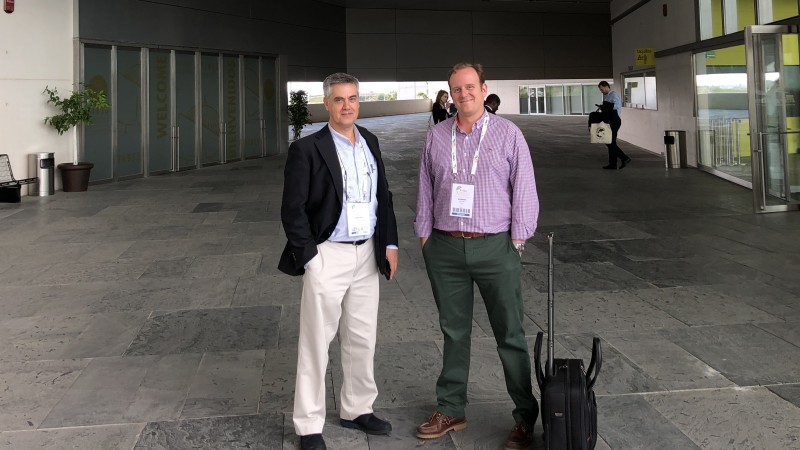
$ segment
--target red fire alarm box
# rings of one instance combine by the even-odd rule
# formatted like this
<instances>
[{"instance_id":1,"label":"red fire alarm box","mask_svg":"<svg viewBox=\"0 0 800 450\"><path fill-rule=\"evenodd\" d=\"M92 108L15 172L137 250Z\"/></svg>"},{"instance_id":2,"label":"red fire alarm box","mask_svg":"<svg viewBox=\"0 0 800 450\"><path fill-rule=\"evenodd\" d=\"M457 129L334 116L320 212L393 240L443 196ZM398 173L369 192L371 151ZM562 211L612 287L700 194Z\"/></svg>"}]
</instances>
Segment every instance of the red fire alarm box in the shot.
<instances>
[{"instance_id":1,"label":"red fire alarm box","mask_svg":"<svg viewBox=\"0 0 800 450\"><path fill-rule=\"evenodd\" d=\"M5 12L11 14L14 10L14 5L15 1L13 0L3 0L3 8Z\"/></svg>"}]
</instances>

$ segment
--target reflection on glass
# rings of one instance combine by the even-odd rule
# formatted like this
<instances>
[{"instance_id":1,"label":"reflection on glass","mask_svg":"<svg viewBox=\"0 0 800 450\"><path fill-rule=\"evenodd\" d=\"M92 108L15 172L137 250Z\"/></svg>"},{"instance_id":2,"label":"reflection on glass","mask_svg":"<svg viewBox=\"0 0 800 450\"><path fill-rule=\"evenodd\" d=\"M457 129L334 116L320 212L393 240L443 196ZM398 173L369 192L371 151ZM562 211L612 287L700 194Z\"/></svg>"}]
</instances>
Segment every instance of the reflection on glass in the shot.
<instances>
[{"instance_id":1,"label":"reflection on glass","mask_svg":"<svg viewBox=\"0 0 800 450\"><path fill-rule=\"evenodd\" d=\"M520 114L529 114L529 101L528 86L519 86L519 94Z\"/></svg>"},{"instance_id":2,"label":"reflection on glass","mask_svg":"<svg viewBox=\"0 0 800 450\"><path fill-rule=\"evenodd\" d=\"M582 95L582 90L580 85L567 85L566 88L566 109L565 113L569 115L579 115L583 114Z\"/></svg>"},{"instance_id":3,"label":"reflection on glass","mask_svg":"<svg viewBox=\"0 0 800 450\"><path fill-rule=\"evenodd\" d=\"M547 114L560 115L566 114L565 113L563 93L564 95L564 88L560 85L556 85L554 86L546 86L547 104Z\"/></svg>"},{"instance_id":4,"label":"reflection on glass","mask_svg":"<svg viewBox=\"0 0 800 450\"><path fill-rule=\"evenodd\" d=\"M596 110L597 110L597 104L602 104L602 94L596 85L583 85L582 89L583 95L584 113L588 114Z\"/></svg>"},{"instance_id":5,"label":"reflection on glass","mask_svg":"<svg viewBox=\"0 0 800 450\"><path fill-rule=\"evenodd\" d=\"M84 128L83 156L81 160L93 163L94 167L90 174L90 181L109 180L113 179L113 169L111 109L116 108L115 102L111 98L111 47L86 45L84 49L84 84L94 90L105 92L112 107L96 111L93 115L93 124Z\"/></svg>"},{"instance_id":6,"label":"reflection on glass","mask_svg":"<svg viewBox=\"0 0 800 450\"><path fill-rule=\"evenodd\" d=\"M658 105L657 100L657 88L655 72L647 72L645 75L645 108L650 109L657 109Z\"/></svg>"},{"instance_id":7,"label":"reflection on glass","mask_svg":"<svg viewBox=\"0 0 800 450\"><path fill-rule=\"evenodd\" d=\"M697 97L698 162L700 166L720 171L738 179L748 182L752 181L751 166L751 152L748 134L749 126L745 48L741 45L695 54L695 78Z\"/></svg>"},{"instance_id":8,"label":"reflection on glass","mask_svg":"<svg viewBox=\"0 0 800 450\"><path fill-rule=\"evenodd\" d=\"M220 99L219 92L219 57L215 54L203 54L201 57L201 84L202 144L202 164L210 164L220 162L220 122L219 103Z\"/></svg>"},{"instance_id":9,"label":"reflection on glass","mask_svg":"<svg viewBox=\"0 0 800 450\"><path fill-rule=\"evenodd\" d=\"M798 15L798 2L794 0L759 0L758 11L759 9L759 23L764 24L768 24L777 21L794 17Z\"/></svg>"},{"instance_id":10,"label":"reflection on glass","mask_svg":"<svg viewBox=\"0 0 800 450\"><path fill-rule=\"evenodd\" d=\"M243 154L245 158L261 157L261 121L259 87L259 57L244 57L244 104L245 108L243 150Z\"/></svg>"},{"instance_id":11,"label":"reflection on glass","mask_svg":"<svg viewBox=\"0 0 800 450\"><path fill-rule=\"evenodd\" d=\"M170 52L165 50L154 50L149 50L149 140L148 144L149 150L149 173L169 172L172 168L171 128L170 112L171 108L170 101Z\"/></svg>"},{"instance_id":12,"label":"reflection on glass","mask_svg":"<svg viewBox=\"0 0 800 450\"><path fill-rule=\"evenodd\" d=\"M240 158L239 131L240 120L239 113L239 60L238 56L225 55L223 59L223 114L225 125L225 161L229 162Z\"/></svg>"},{"instance_id":13,"label":"reflection on glass","mask_svg":"<svg viewBox=\"0 0 800 450\"><path fill-rule=\"evenodd\" d=\"M545 89L544 87L535 87L531 92L532 101L531 102L532 113L541 114L546 114L546 102L544 93ZM534 103L536 106L535 110L533 107ZM534 95L537 98L533 99Z\"/></svg>"},{"instance_id":14,"label":"reflection on glass","mask_svg":"<svg viewBox=\"0 0 800 450\"><path fill-rule=\"evenodd\" d=\"M722 6L723 0L700 0L699 4L700 26L700 35L701 39L707 39L724 35L723 34L723 25Z\"/></svg>"},{"instance_id":15,"label":"reflection on glass","mask_svg":"<svg viewBox=\"0 0 800 450\"><path fill-rule=\"evenodd\" d=\"M768 194L782 200L800 200L800 163L798 138L798 121L797 101L800 96L800 85L798 69L799 59L797 34L763 34L758 37L758 50L761 56L756 73L758 77L758 92L756 96L760 121L759 127L764 160L764 179Z\"/></svg>"},{"instance_id":16,"label":"reflection on glass","mask_svg":"<svg viewBox=\"0 0 800 450\"><path fill-rule=\"evenodd\" d=\"M196 119L195 74L195 54L191 52L176 52L176 106L177 146L179 169L193 168L197 166Z\"/></svg>"},{"instance_id":17,"label":"reflection on glass","mask_svg":"<svg viewBox=\"0 0 800 450\"><path fill-rule=\"evenodd\" d=\"M261 57L261 72L263 88L262 107L263 111L265 143L267 155L276 155L279 151L279 139L277 123L277 114L279 110L278 103L276 64L275 58Z\"/></svg>"},{"instance_id":18,"label":"reflection on glass","mask_svg":"<svg viewBox=\"0 0 800 450\"><path fill-rule=\"evenodd\" d=\"M725 34L728 34L743 30L747 26L756 24L755 15L755 0L726 0L724 6L724 22Z\"/></svg>"},{"instance_id":19,"label":"reflection on glass","mask_svg":"<svg viewBox=\"0 0 800 450\"><path fill-rule=\"evenodd\" d=\"M142 128L141 117L142 110L141 103L141 50L137 48L117 48L117 93L116 97L117 127L117 159L115 175L119 179L143 174L141 137Z\"/></svg>"}]
</instances>

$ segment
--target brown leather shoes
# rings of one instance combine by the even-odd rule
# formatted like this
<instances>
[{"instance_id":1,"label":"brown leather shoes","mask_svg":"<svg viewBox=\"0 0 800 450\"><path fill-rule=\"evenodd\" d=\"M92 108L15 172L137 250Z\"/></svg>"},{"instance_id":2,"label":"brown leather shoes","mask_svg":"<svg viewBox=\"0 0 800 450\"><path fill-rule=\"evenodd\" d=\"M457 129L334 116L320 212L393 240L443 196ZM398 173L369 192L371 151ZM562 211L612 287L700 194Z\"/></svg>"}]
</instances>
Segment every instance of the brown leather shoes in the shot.
<instances>
[{"instance_id":1,"label":"brown leather shoes","mask_svg":"<svg viewBox=\"0 0 800 450\"><path fill-rule=\"evenodd\" d=\"M504 445L504 450L513 450L528 449L533 442L534 430L534 426L524 421L522 421L513 427Z\"/></svg>"},{"instance_id":2,"label":"brown leather shoes","mask_svg":"<svg viewBox=\"0 0 800 450\"><path fill-rule=\"evenodd\" d=\"M416 428L416 437L423 439L433 439L441 437L451 431L459 431L465 429L467 426L467 421L465 417L454 418L446 416L437 411L425 422Z\"/></svg>"}]
</instances>

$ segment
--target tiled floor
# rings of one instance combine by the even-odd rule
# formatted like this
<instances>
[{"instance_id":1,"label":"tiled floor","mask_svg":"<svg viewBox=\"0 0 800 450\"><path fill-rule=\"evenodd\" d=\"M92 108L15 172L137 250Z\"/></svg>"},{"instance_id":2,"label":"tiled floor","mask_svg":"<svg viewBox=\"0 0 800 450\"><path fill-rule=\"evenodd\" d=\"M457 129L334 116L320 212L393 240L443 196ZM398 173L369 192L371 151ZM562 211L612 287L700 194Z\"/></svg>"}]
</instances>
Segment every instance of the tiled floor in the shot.
<instances>
[{"instance_id":1,"label":"tiled floor","mask_svg":"<svg viewBox=\"0 0 800 450\"><path fill-rule=\"evenodd\" d=\"M279 156L180 173L90 187L88 192L24 198L22 203L0 205L0 449L296 449L291 414L301 280L280 274L275 267L285 240L279 218L283 157ZM546 231L556 235L557 355L588 358L592 334L601 336L605 358L598 386L600 449L800 449L800 213L753 215L751 192L694 169L665 170L661 158L622 143L634 162L622 171L600 170L606 162L605 147L588 144L585 118L508 116L521 126L532 148L542 208L539 229L524 257L525 326L531 340L546 324ZM396 280L383 282L376 366L380 392L375 409L394 423L391 437L373 437L337 426L335 390L342 377L335 343L331 350L328 424L324 433L331 449L499 449L512 424L511 408L485 310L476 298L467 430L430 442L416 440L412 431L435 407L434 384L441 366L441 344L437 318L418 243L412 231L418 153L428 124L425 114L360 120L380 138L400 225L401 263ZM535 448L543 448L539 423Z\"/></svg>"}]
</instances>

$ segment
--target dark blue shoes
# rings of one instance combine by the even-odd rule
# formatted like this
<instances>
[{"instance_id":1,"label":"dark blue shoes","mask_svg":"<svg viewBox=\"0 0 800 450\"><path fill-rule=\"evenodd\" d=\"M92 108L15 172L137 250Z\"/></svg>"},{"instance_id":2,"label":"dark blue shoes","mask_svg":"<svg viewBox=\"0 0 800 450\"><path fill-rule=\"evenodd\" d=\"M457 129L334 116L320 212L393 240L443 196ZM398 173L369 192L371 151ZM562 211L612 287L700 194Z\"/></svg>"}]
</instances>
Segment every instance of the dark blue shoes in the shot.
<instances>
[{"instance_id":1,"label":"dark blue shoes","mask_svg":"<svg viewBox=\"0 0 800 450\"><path fill-rule=\"evenodd\" d=\"M352 420L340 419L340 425L346 428L358 429L368 434L377 435L384 435L389 434L392 430L391 424L387 421L381 419L371 413L367 414L364 414Z\"/></svg>"},{"instance_id":2,"label":"dark blue shoes","mask_svg":"<svg viewBox=\"0 0 800 450\"><path fill-rule=\"evenodd\" d=\"M327 448L323 438L321 434L312 434L300 436L300 450L327 450Z\"/></svg>"},{"instance_id":3,"label":"dark blue shoes","mask_svg":"<svg viewBox=\"0 0 800 450\"><path fill-rule=\"evenodd\" d=\"M377 435L388 435L392 431L392 427L390 423L377 417L373 413L364 414L352 420L339 419L342 427L353 429L357 429L368 434ZM300 435L300 450L328 450L321 434Z\"/></svg>"}]
</instances>

